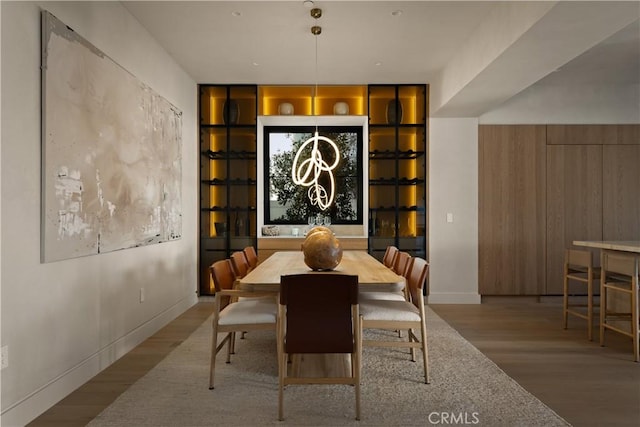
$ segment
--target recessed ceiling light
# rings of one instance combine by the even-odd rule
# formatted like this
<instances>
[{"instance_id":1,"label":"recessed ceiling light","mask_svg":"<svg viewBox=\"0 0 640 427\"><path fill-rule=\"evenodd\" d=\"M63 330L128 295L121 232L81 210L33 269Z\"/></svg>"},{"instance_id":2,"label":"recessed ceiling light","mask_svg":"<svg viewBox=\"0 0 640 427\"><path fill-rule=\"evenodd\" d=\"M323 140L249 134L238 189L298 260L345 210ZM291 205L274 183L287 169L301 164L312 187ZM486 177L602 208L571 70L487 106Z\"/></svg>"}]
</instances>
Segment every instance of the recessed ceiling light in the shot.
<instances>
[{"instance_id":1,"label":"recessed ceiling light","mask_svg":"<svg viewBox=\"0 0 640 427\"><path fill-rule=\"evenodd\" d=\"M260 65L258 62L254 61L253 60L252 65L257 67L258 66Z\"/></svg>"},{"instance_id":2,"label":"recessed ceiling light","mask_svg":"<svg viewBox=\"0 0 640 427\"><path fill-rule=\"evenodd\" d=\"M403 11L401 10L395 10L391 12L392 16L398 16L402 15Z\"/></svg>"},{"instance_id":3,"label":"recessed ceiling light","mask_svg":"<svg viewBox=\"0 0 640 427\"><path fill-rule=\"evenodd\" d=\"M380 61L378 61L373 65L377 66L381 66L382 64L382 62Z\"/></svg>"},{"instance_id":4,"label":"recessed ceiling light","mask_svg":"<svg viewBox=\"0 0 640 427\"><path fill-rule=\"evenodd\" d=\"M303 6L309 9L310 9L314 6L314 2L311 0L304 0L303 2Z\"/></svg>"},{"instance_id":5,"label":"recessed ceiling light","mask_svg":"<svg viewBox=\"0 0 640 427\"><path fill-rule=\"evenodd\" d=\"M233 11L232 14L232 16L237 17L241 16L243 14L239 11Z\"/></svg>"}]
</instances>

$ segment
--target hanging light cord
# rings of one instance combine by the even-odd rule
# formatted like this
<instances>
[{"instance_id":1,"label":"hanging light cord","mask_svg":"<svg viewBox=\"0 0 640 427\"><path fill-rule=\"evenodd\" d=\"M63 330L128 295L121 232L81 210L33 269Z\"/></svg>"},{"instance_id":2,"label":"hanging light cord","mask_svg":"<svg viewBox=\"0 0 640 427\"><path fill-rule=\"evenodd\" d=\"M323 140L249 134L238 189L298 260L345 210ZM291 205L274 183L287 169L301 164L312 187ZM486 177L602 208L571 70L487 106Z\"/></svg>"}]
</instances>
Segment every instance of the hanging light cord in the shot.
<instances>
[{"instance_id":1,"label":"hanging light cord","mask_svg":"<svg viewBox=\"0 0 640 427\"><path fill-rule=\"evenodd\" d=\"M321 26L312 26L311 31L315 37L315 86L312 98L312 112L315 122L315 134L303 143L295 154L291 171L294 184L309 188L307 194L311 204L317 206L323 211L331 207L335 197L335 179L332 171L338 166L340 159L340 152L334 141L327 137L319 135L319 127L316 115L316 106L318 87L318 46L317 38L321 31ZM321 142L328 144L334 154L334 161L329 165L322 155L322 151L318 148ZM320 183L320 177L324 174L328 176L329 182L328 189ZM321 10L313 8L311 15L316 19L321 16ZM303 160L302 155L307 148L310 152L309 157Z\"/></svg>"}]
</instances>

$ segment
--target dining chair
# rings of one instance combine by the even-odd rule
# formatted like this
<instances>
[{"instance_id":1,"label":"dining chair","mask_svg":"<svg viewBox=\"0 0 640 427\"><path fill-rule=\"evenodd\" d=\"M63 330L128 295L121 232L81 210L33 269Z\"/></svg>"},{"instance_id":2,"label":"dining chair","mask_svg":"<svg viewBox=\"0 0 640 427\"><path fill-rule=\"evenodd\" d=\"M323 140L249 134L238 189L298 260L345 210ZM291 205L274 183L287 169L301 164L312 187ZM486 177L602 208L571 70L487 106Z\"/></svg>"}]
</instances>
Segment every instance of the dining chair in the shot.
<instances>
[{"instance_id":1,"label":"dining chair","mask_svg":"<svg viewBox=\"0 0 640 427\"><path fill-rule=\"evenodd\" d=\"M253 269L258 265L259 261L256 250L253 246L248 246L243 249L243 250L249 265L251 269Z\"/></svg>"},{"instance_id":2,"label":"dining chair","mask_svg":"<svg viewBox=\"0 0 640 427\"><path fill-rule=\"evenodd\" d=\"M280 301L278 315L278 337L277 342L279 379L278 412L279 421L284 419L284 387L293 384L341 384L354 386L355 398L356 419L360 420L360 376L361 346L359 320L358 289L358 276L333 273L307 273L307 274L282 275L280 286ZM350 372L341 376L309 376L299 377L289 374L287 364L289 356L298 357L307 354L328 354L326 353L350 355Z\"/></svg>"},{"instance_id":3,"label":"dining chair","mask_svg":"<svg viewBox=\"0 0 640 427\"><path fill-rule=\"evenodd\" d=\"M230 259L224 259L213 263L210 267L210 272L215 288L215 303L212 324L212 335L209 388L213 390L216 358L219 351L227 344L227 356L226 363L231 363L231 355L235 350L235 333L256 330L276 330L277 303L273 293L233 289L235 278ZM219 332L225 334L222 340L218 341Z\"/></svg>"},{"instance_id":4,"label":"dining chair","mask_svg":"<svg viewBox=\"0 0 640 427\"><path fill-rule=\"evenodd\" d=\"M406 271L408 267L409 261L411 259L411 255L407 252L403 251L398 251L394 259L392 269L397 275L405 276Z\"/></svg>"},{"instance_id":5,"label":"dining chair","mask_svg":"<svg viewBox=\"0 0 640 427\"><path fill-rule=\"evenodd\" d=\"M408 268L407 279L407 285L409 292L410 300L368 299L360 301L361 329L361 338L365 329L400 330L409 330L408 341L398 339L386 340L363 339L363 347L397 347L410 349L411 360L415 361L415 349L420 348L423 354L424 376L425 383L429 383L428 352L425 311L423 290L429 267L428 262L420 257L412 257ZM420 329L420 338L415 334L414 329Z\"/></svg>"},{"instance_id":6,"label":"dining chair","mask_svg":"<svg viewBox=\"0 0 640 427\"><path fill-rule=\"evenodd\" d=\"M594 285L600 278L601 269L594 266L592 252L588 250L570 249L566 249L565 253L563 283L563 325L564 329L568 329L568 316L572 315L587 320L588 329L587 333L589 341L593 340L593 328L594 310L599 306L594 304ZM586 286L587 299L586 303L582 302L572 291L571 284L581 285L581 290L580 295L584 295L584 286Z\"/></svg>"},{"instance_id":7,"label":"dining chair","mask_svg":"<svg viewBox=\"0 0 640 427\"><path fill-rule=\"evenodd\" d=\"M395 288L391 290L384 289L380 290L372 290L369 288L366 290L361 290L359 296L361 300L370 299L380 299L403 300L409 301L408 287L406 285L406 276L408 271L408 267L412 256L407 252L396 250L394 258L394 262L391 268L397 274L405 278L405 285L401 288Z\"/></svg>"},{"instance_id":8,"label":"dining chair","mask_svg":"<svg viewBox=\"0 0 640 427\"><path fill-rule=\"evenodd\" d=\"M386 249L385 254L382 261L385 266L389 268L393 268L395 260L395 256L399 251L397 247L392 245L388 245Z\"/></svg>"},{"instance_id":9,"label":"dining chair","mask_svg":"<svg viewBox=\"0 0 640 427\"><path fill-rule=\"evenodd\" d=\"M640 288L639 284L640 254L630 254L616 253L603 250L601 256L602 260L601 265L600 312L600 345L604 347L605 339L605 331L610 330L632 338L635 363L640 361L640 319L639 296ZM626 329L620 322L629 322ZM620 297L615 299L609 295L616 294Z\"/></svg>"},{"instance_id":10,"label":"dining chair","mask_svg":"<svg viewBox=\"0 0 640 427\"><path fill-rule=\"evenodd\" d=\"M243 251L236 251L231 254L230 259L232 264L233 270L237 279L243 278L248 273L250 269L250 265Z\"/></svg>"}]
</instances>

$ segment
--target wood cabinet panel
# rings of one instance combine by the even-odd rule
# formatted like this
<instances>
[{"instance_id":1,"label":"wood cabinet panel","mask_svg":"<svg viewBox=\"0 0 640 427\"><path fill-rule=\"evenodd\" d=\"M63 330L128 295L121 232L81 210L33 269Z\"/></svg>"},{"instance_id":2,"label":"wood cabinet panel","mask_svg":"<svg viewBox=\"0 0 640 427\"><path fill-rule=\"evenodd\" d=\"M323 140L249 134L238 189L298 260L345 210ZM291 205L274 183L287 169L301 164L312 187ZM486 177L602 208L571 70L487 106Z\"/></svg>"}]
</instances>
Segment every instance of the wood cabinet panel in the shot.
<instances>
[{"instance_id":1,"label":"wood cabinet panel","mask_svg":"<svg viewBox=\"0 0 640 427\"><path fill-rule=\"evenodd\" d=\"M545 272L546 206L546 161L545 126L531 125L505 126L484 125L479 127L479 292L484 295L540 295L544 290Z\"/></svg>"},{"instance_id":2,"label":"wood cabinet panel","mask_svg":"<svg viewBox=\"0 0 640 427\"><path fill-rule=\"evenodd\" d=\"M553 145L557 144L564 145L574 144L585 145L593 144L597 145L608 144L614 144L618 143L618 125L547 125L547 145Z\"/></svg>"},{"instance_id":3,"label":"wood cabinet panel","mask_svg":"<svg viewBox=\"0 0 640 427\"><path fill-rule=\"evenodd\" d=\"M617 145L603 147L603 240L640 240L640 145Z\"/></svg>"},{"instance_id":4,"label":"wood cabinet panel","mask_svg":"<svg viewBox=\"0 0 640 427\"><path fill-rule=\"evenodd\" d=\"M564 250L572 245L573 240L602 240L602 145L553 145L547 147L547 227L546 234L547 254L545 295L562 295ZM599 252L595 250L594 261L598 260Z\"/></svg>"},{"instance_id":5,"label":"wood cabinet panel","mask_svg":"<svg viewBox=\"0 0 640 427\"><path fill-rule=\"evenodd\" d=\"M602 145L631 144L640 145L640 126L633 124L616 125L612 124L610 125L547 125L547 145Z\"/></svg>"}]
</instances>

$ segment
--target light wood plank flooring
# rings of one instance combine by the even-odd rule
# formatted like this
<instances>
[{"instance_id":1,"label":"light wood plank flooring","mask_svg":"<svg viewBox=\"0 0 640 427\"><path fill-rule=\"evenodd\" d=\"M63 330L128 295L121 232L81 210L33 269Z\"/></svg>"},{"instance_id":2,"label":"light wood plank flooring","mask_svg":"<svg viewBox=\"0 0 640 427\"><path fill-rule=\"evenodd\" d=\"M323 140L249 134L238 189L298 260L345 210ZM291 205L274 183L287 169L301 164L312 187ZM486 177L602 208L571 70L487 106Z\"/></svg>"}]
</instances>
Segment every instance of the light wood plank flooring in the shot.
<instances>
[{"instance_id":1,"label":"light wood plank flooring","mask_svg":"<svg viewBox=\"0 0 640 427\"><path fill-rule=\"evenodd\" d=\"M436 312L521 385L544 402L574 426L640 426L640 364L632 362L631 340L611 332L607 337L607 346L601 348L597 342L589 342L586 337L586 323L580 319L570 319L570 330L561 329L561 302L559 298L544 298L540 301L532 298L494 298L484 298L482 305L430 305ZM196 305L32 422L29 426L84 426L132 384L152 368L179 344L209 316L212 306L210 301L203 301Z\"/></svg>"}]
</instances>

